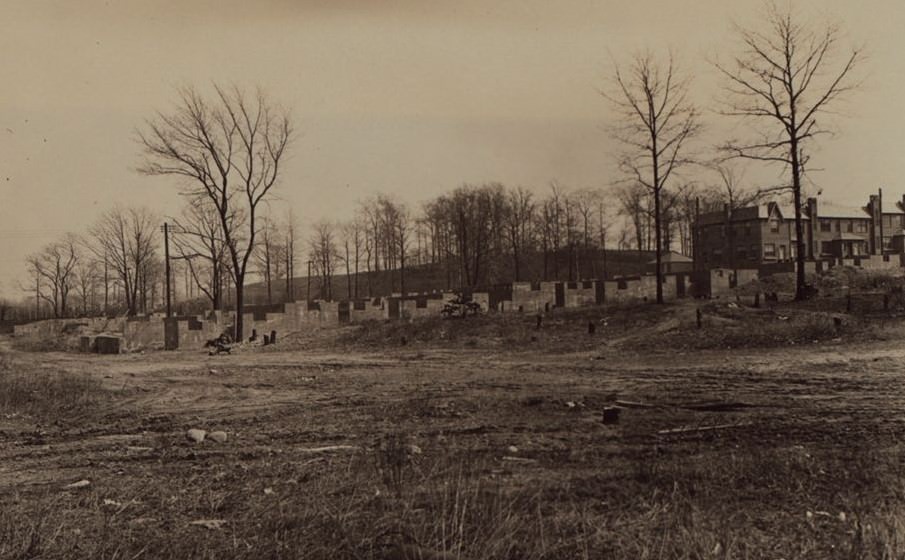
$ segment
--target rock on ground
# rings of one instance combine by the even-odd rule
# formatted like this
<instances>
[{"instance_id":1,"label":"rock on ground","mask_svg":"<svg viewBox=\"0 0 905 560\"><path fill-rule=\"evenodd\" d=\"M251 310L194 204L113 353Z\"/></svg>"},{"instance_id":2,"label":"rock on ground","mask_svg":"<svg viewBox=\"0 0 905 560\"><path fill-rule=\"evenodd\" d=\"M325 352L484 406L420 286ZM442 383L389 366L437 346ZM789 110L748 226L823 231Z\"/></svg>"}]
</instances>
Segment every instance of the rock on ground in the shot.
<instances>
[{"instance_id":1,"label":"rock on ground","mask_svg":"<svg viewBox=\"0 0 905 560\"><path fill-rule=\"evenodd\" d=\"M195 443L199 443L203 442L207 434L206 430L196 429L189 429L186 433L186 438L190 441Z\"/></svg>"},{"instance_id":2,"label":"rock on ground","mask_svg":"<svg viewBox=\"0 0 905 560\"><path fill-rule=\"evenodd\" d=\"M211 440L217 443L223 443L227 441L228 437L226 432L222 431L214 431L207 434L207 439Z\"/></svg>"}]
</instances>

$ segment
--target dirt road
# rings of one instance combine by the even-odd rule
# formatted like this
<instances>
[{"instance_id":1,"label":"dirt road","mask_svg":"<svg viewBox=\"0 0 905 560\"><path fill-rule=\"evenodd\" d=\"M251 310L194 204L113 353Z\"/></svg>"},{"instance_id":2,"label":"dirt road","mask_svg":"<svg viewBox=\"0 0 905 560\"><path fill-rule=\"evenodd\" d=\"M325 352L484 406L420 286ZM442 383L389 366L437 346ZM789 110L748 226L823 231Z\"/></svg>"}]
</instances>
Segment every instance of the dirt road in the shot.
<instances>
[{"instance_id":1,"label":"dirt road","mask_svg":"<svg viewBox=\"0 0 905 560\"><path fill-rule=\"evenodd\" d=\"M229 516L229 507L161 506L174 489L199 484L198 476L211 477L239 466L257 471L261 479L246 484L270 488L300 477L295 468L319 456L310 450L333 446L374 454L391 437L404 441L424 457L467 455L481 458L500 485L566 490L588 484L611 464L632 472L651 462L724 460L744 450L816 454L833 453L841 447L895 448L905 431L905 351L879 344L857 346L825 345L767 350L635 356L603 351L561 355L410 348L381 354L247 351L227 356L210 356L197 352L151 353L138 355L12 354L13 363L32 371L52 371L64 375L87 375L102 381L103 396L94 408L49 419L10 414L0 417L0 501L21 503L22 496L34 496L33 505L63 492L64 484L89 479L95 499L123 503L125 488L145 496L128 513L168 527L175 517ZM227 431L226 443L190 443L183 435L188 428ZM618 424L601 423L601 410L617 403L621 410Z\"/></svg>"}]
</instances>

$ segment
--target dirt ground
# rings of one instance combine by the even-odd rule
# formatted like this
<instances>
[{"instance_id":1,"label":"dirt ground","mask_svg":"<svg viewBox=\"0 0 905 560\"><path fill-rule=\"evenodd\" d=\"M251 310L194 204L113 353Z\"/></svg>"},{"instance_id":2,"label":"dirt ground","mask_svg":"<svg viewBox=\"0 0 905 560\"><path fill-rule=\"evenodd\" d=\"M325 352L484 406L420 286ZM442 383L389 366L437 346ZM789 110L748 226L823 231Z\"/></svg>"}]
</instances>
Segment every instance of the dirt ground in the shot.
<instances>
[{"instance_id":1,"label":"dirt ground","mask_svg":"<svg viewBox=\"0 0 905 560\"><path fill-rule=\"evenodd\" d=\"M0 511L0 557L67 558L245 557L330 558L891 558L905 554L901 441L905 432L905 348L898 344L841 342L768 349L633 353L608 346L555 354L540 348L446 348L410 345L387 350L338 348L324 353L314 343L291 350L241 350L232 355L209 356L199 350L110 356L15 352L2 340L10 369L91 377L102 389L90 406L46 416L8 412L0 416ZM189 428L226 431L228 441L192 443L184 435ZM602 410L618 405L618 423L603 423Z\"/></svg>"}]
</instances>

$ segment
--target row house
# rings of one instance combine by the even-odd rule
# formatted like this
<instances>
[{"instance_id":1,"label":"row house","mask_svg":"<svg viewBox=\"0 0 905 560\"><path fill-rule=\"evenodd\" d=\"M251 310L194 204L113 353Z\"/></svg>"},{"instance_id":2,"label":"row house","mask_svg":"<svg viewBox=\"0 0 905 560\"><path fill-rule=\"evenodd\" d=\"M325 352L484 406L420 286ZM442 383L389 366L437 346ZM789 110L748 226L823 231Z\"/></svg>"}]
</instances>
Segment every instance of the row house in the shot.
<instances>
[{"instance_id":1,"label":"row house","mask_svg":"<svg viewBox=\"0 0 905 560\"><path fill-rule=\"evenodd\" d=\"M700 268L749 268L772 263L791 262L795 260L797 248L794 214L794 207L773 202L731 210L726 206L722 211L700 214L695 229L696 254ZM815 198L808 199L803 212L803 228L806 256L809 261L828 261L833 263L873 255L905 255L905 197L885 206L881 191L871 196L864 207L848 207L820 202Z\"/></svg>"},{"instance_id":2,"label":"row house","mask_svg":"<svg viewBox=\"0 0 905 560\"><path fill-rule=\"evenodd\" d=\"M781 262L795 259L796 251L793 207L770 202L768 203L731 210L727 205L723 211L701 214L698 219L695 232L696 254L701 268L750 268L765 262Z\"/></svg>"}]
</instances>

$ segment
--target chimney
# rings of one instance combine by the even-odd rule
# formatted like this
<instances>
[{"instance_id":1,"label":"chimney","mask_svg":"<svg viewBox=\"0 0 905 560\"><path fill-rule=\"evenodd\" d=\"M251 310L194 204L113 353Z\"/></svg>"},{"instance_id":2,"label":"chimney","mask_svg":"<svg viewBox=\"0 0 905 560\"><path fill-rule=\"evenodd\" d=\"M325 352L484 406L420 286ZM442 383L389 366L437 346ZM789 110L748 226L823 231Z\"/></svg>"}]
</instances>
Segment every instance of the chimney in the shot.
<instances>
[{"instance_id":1,"label":"chimney","mask_svg":"<svg viewBox=\"0 0 905 560\"><path fill-rule=\"evenodd\" d=\"M879 200L878 195L873 194L869 196L868 210L870 215L869 232L870 237L869 242L869 251L873 254L879 254L880 238L879 240L881 216L879 210Z\"/></svg>"},{"instance_id":2,"label":"chimney","mask_svg":"<svg viewBox=\"0 0 905 560\"><path fill-rule=\"evenodd\" d=\"M808 197L806 204L806 210L808 217L812 220L817 220L817 199L814 197Z\"/></svg>"}]
</instances>

